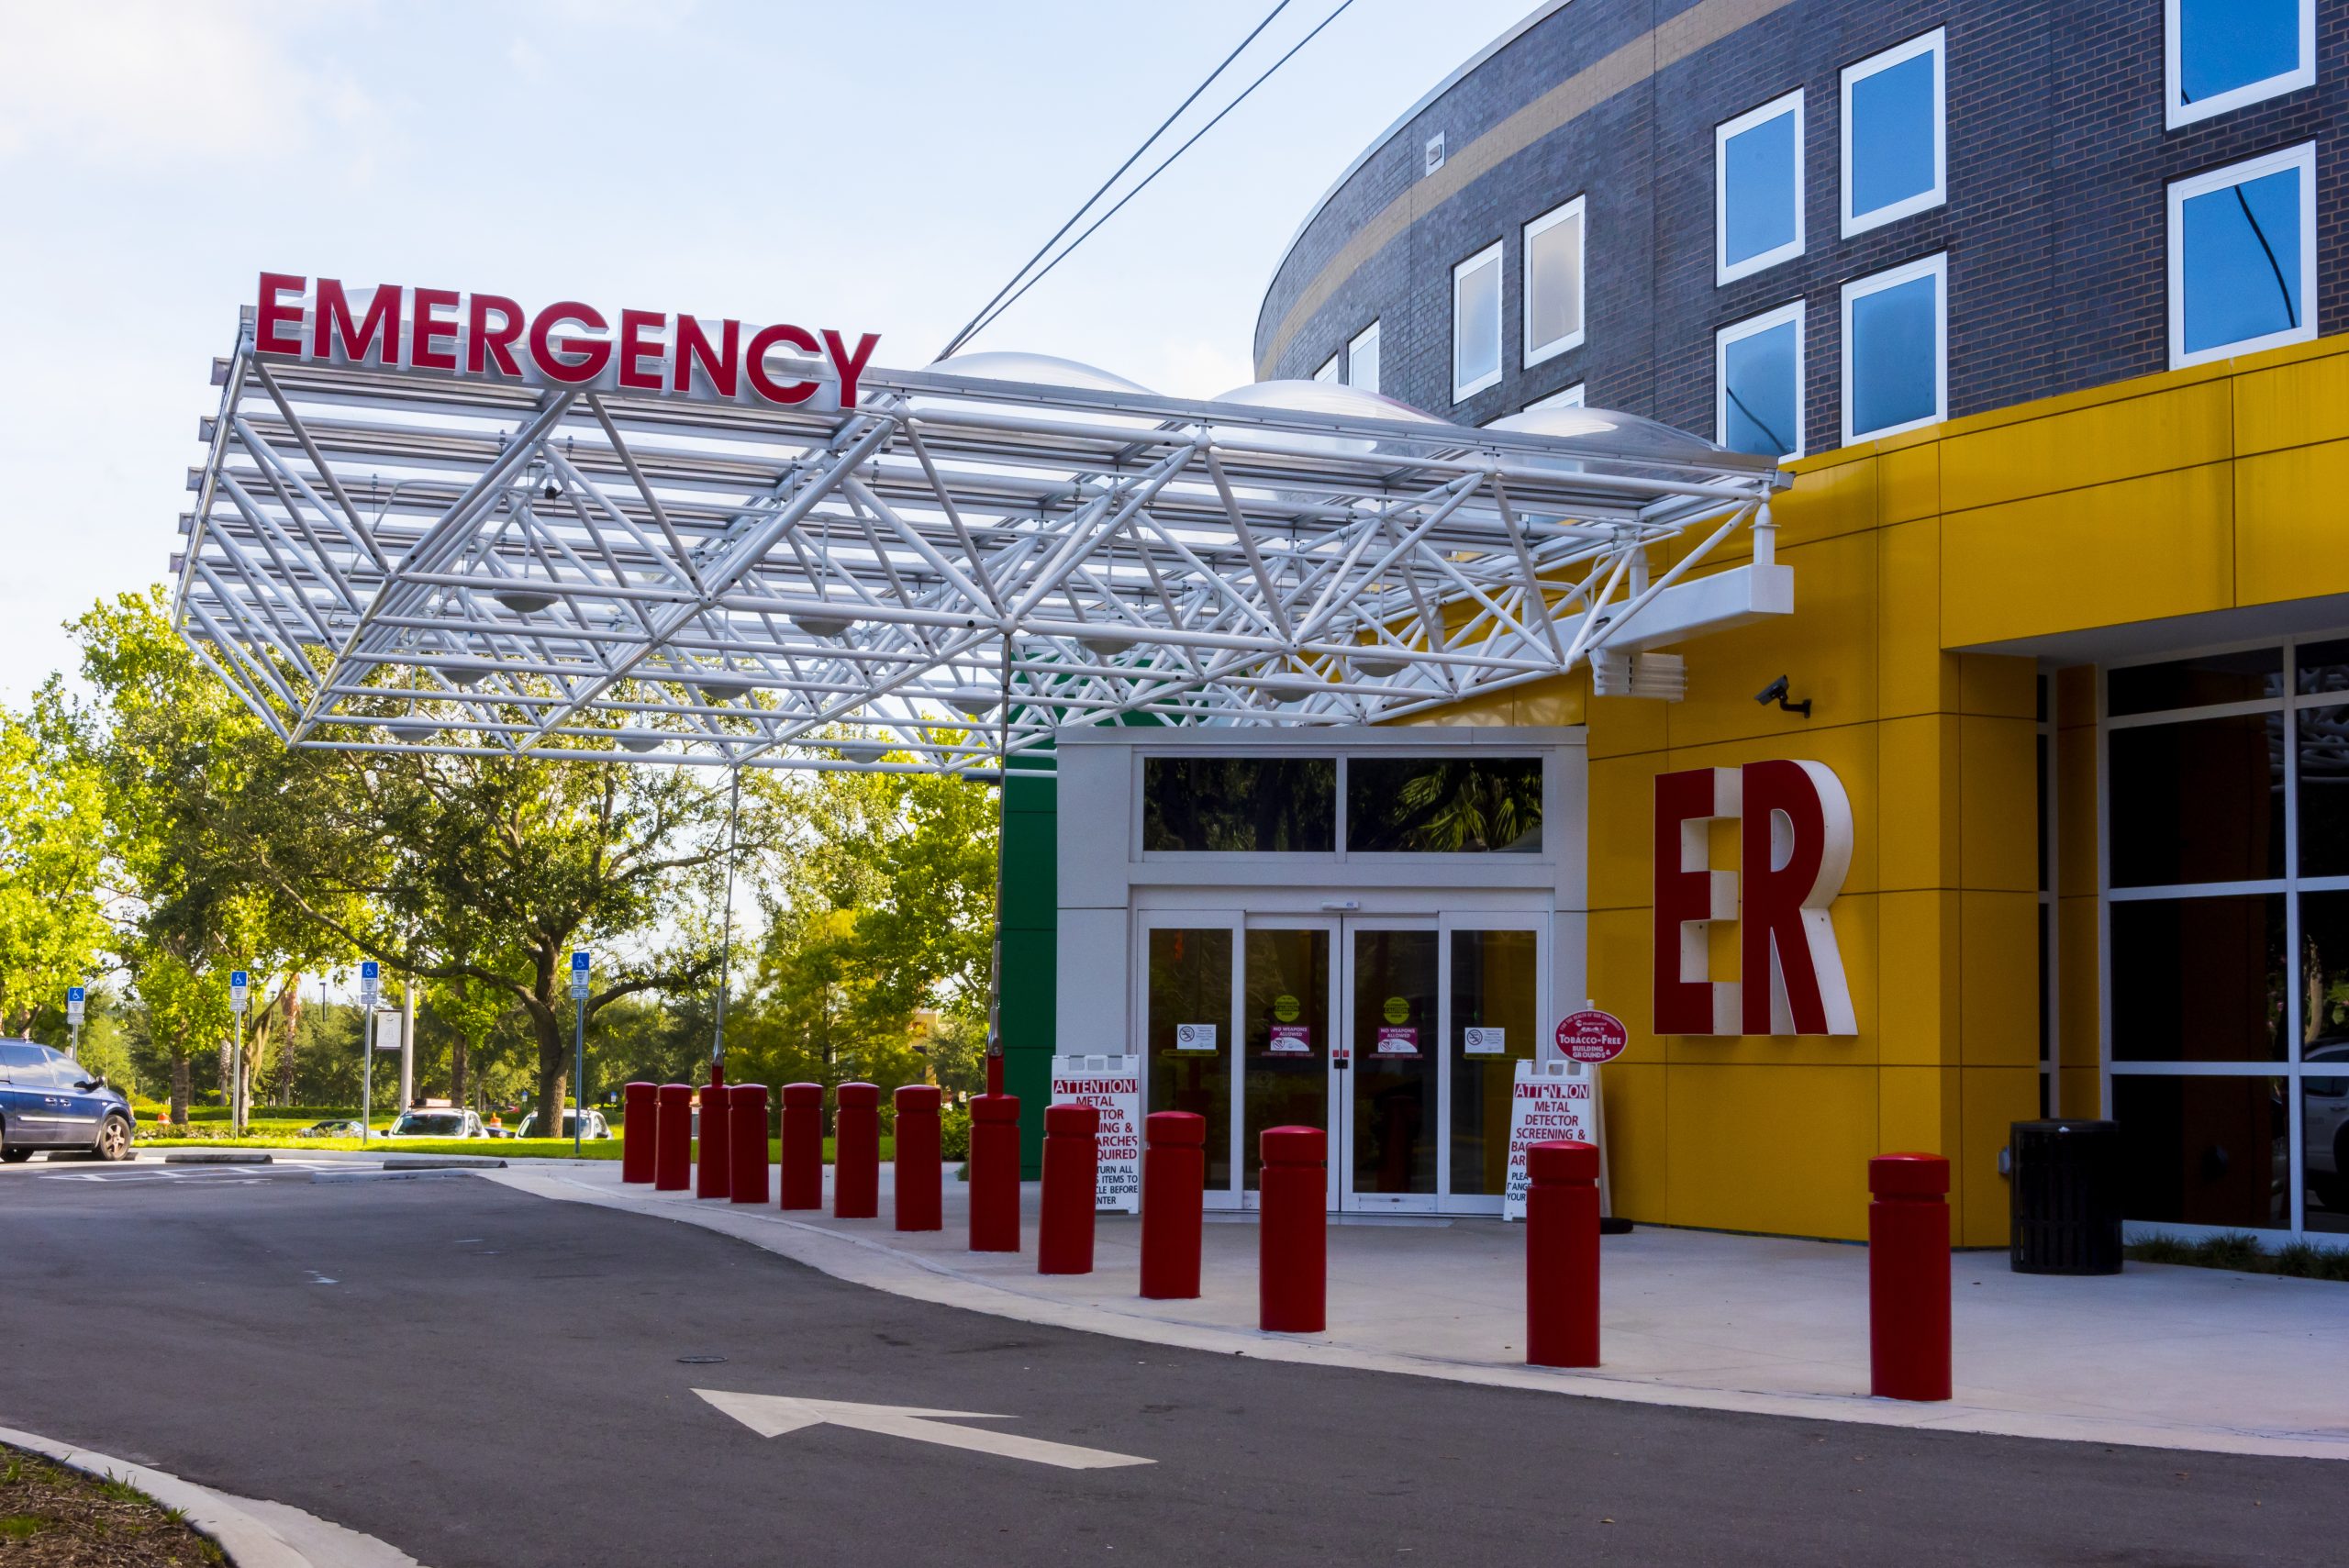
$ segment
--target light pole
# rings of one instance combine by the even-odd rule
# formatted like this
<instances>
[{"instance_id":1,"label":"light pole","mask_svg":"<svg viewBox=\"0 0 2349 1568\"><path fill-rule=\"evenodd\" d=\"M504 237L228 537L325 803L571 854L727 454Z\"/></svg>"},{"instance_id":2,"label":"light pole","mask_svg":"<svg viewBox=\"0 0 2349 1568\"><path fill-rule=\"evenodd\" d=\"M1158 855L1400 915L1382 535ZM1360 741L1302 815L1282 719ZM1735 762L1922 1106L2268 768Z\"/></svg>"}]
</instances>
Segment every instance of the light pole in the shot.
<instances>
[{"instance_id":1,"label":"light pole","mask_svg":"<svg viewBox=\"0 0 2349 1568\"><path fill-rule=\"evenodd\" d=\"M736 852L739 832L739 805L740 773L738 767L733 770L729 799L729 820L725 877L724 920L721 940L720 985L717 999L712 1062L722 1066L724 1060L724 1031L726 1008L730 980L730 947L732 929L731 911Z\"/></svg>"},{"instance_id":2,"label":"light pole","mask_svg":"<svg viewBox=\"0 0 2349 1568\"><path fill-rule=\"evenodd\" d=\"M380 985L380 968L377 960L363 960L361 965L360 992L362 1008L362 1100L361 1119L362 1146L369 1141L372 1113L372 1068L374 1042L375 1006Z\"/></svg>"}]
</instances>

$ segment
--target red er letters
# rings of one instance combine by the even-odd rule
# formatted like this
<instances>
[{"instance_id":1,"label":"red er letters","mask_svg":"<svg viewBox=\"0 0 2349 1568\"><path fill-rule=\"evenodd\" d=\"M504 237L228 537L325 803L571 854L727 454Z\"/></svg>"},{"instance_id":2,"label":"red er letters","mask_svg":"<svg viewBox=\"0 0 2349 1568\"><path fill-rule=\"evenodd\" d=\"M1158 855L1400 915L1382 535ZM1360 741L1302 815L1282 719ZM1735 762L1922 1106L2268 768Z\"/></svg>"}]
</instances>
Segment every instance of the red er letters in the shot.
<instances>
[{"instance_id":1,"label":"red er letters","mask_svg":"<svg viewBox=\"0 0 2349 1568\"><path fill-rule=\"evenodd\" d=\"M1661 1035L1853 1035L1857 1030L1829 910L1848 870L1853 835L1848 799L1833 772L1818 762L1774 760L1731 769L1704 769L1661 774L1654 779L1654 1030ZM1742 983L1709 978L1709 925L1725 919L1738 922ZM1710 871L1707 852L1710 820L1739 817L1743 822L1740 873Z\"/></svg>"}]
</instances>

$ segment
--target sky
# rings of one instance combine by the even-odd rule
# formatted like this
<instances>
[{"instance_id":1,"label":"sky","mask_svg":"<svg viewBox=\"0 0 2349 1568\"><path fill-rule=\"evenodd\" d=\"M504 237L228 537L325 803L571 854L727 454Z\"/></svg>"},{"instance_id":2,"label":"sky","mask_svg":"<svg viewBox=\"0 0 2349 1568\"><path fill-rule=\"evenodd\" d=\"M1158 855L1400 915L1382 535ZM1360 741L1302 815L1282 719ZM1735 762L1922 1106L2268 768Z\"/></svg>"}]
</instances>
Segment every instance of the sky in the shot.
<instances>
[{"instance_id":1,"label":"sky","mask_svg":"<svg viewBox=\"0 0 2349 1568\"><path fill-rule=\"evenodd\" d=\"M0 702L16 703L75 656L63 625L98 598L144 588L164 575L202 417L217 407L208 377L262 271L490 292L880 333L876 364L922 365L1270 7L1273 0L1052 0L695 3L691 0L78 0L0 6L0 449L9 570L0 575ZM1251 379L1250 345L1262 293L1292 232L1336 175L1426 90L1531 8L1534 0L1359 0L973 347L1046 351L1100 365L1170 395L1208 397ZM1294 0L1174 134L1177 142L1338 4Z\"/></svg>"}]
</instances>

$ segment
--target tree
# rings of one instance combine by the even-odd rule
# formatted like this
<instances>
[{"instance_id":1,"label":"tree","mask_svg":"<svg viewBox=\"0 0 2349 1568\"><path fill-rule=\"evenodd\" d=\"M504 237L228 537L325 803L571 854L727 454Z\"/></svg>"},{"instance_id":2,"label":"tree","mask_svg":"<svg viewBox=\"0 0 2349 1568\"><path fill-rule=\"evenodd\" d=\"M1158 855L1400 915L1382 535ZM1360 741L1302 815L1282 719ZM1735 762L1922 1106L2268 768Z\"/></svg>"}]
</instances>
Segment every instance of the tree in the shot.
<instances>
[{"instance_id":1,"label":"tree","mask_svg":"<svg viewBox=\"0 0 2349 1568\"><path fill-rule=\"evenodd\" d=\"M54 675L39 689L27 712L0 714L0 1031L17 1033L46 1013L62 1023L66 988L89 980L110 934L102 902L106 844L105 787L84 717L69 706Z\"/></svg>"},{"instance_id":2,"label":"tree","mask_svg":"<svg viewBox=\"0 0 2349 1568\"><path fill-rule=\"evenodd\" d=\"M207 1047L220 1051L222 1088L235 1105L291 1039L301 975L347 961L350 949L335 929L267 878L219 830L229 802L289 788L295 778L328 767L321 753L291 755L172 630L160 589L97 604L75 624L85 676L100 698L92 743L102 784L106 857L122 880L122 941L142 1004L165 1006L150 1026L150 1037L172 1056L174 1119L184 1113L194 1052ZM227 986L231 969L248 970L253 1001L247 1020L243 1081L231 1082ZM188 987L217 988L219 1008L197 1004ZM346 898L334 906L345 922L356 917Z\"/></svg>"}]
</instances>

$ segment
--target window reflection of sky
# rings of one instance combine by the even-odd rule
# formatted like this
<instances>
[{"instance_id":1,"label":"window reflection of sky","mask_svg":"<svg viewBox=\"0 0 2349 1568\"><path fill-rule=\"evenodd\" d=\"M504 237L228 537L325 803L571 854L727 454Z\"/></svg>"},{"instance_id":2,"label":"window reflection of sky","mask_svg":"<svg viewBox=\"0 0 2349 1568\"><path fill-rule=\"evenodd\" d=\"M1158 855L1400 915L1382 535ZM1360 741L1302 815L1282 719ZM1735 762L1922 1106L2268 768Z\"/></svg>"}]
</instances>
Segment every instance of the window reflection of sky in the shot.
<instances>
[{"instance_id":1,"label":"window reflection of sky","mask_svg":"<svg viewBox=\"0 0 2349 1568\"><path fill-rule=\"evenodd\" d=\"M1934 53L1927 50L1854 82L1851 88L1850 166L1852 213L1857 217L1931 191L1934 184Z\"/></svg>"},{"instance_id":2,"label":"window reflection of sky","mask_svg":"<svg viewBox=\"0 0 2349 1568\"><path fill-rule=\"evenodd\" d=\"M2185 293L2185 348L2191 352L2291 329L2300 324L2300 171L2289 169L2185 199L2182 205Z\"/></svg>"},{"instance_id":3,"label":"window reflection of sky","mask_svg":"<svg viewBox=\"0 0 2349 1568\"><path fill-rule=\"evenodd\" d=\"M2299 63L2299 0L2178 0L2180 83L2185 102L2193 105L2294 70Z\"/></svg>"}]
</instances>

